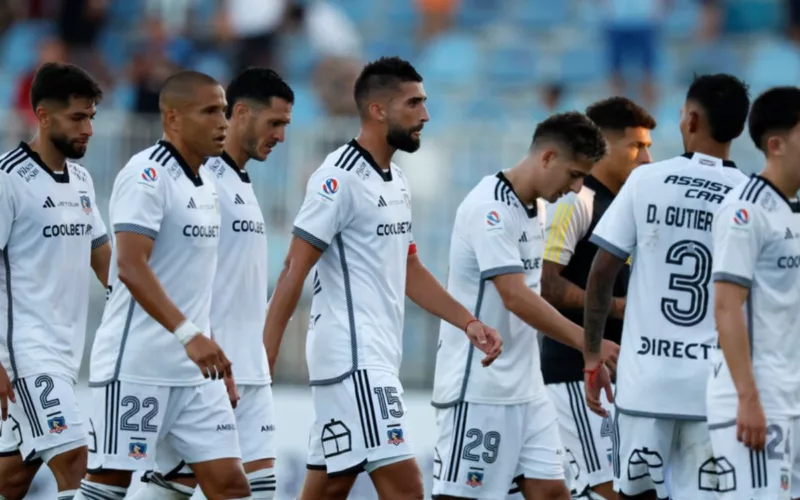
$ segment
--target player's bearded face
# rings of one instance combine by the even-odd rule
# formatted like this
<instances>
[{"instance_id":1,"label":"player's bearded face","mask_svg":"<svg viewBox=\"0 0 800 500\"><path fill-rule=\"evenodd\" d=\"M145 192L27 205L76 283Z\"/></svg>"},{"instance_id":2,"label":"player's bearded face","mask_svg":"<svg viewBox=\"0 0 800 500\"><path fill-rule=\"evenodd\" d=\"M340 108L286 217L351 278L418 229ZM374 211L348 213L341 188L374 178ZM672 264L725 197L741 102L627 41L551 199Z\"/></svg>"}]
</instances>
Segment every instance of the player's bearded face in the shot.
<instances>
[{"instance_id":1,"label":"player's bearded face","mask_svg":"<svg viewBox=\"0 0 800 500\"><path fill-rule=\"evenodd\" d=\"M81 98L72 98L67 107L61 110L53 110L49 130L49 137L52 144L66 157L72 159L82 158L86 152L89 140L93 133L92 120L96 112L94 100Z\"/></svg>"},{"instance_id":2,"label":"player's bearded face","mask_svg":"<svg viewBox=\"0 0 800 500\"><path fill-rule=\"evenodd\" d=\"M409 128L405 128L399 125L390 122L389 125L386 138L389 145L394 148L405 152L412 153L418 150L420 146L420 137L416 133L422 131L423 124Z\"/></svg>"},{"instance_id":3,"label":"player's bearded face","mask_svg":"<svg viewBox=\"0 0 800 500\"><path fill-rule=\"evenodd\" d=\"M244 140L246 151L249 157L263 162L277 145L285 140L285 131L291 119L292 105L283 99L273 98L270 106L251 113L244 135Z\"/></svg>"}]
</instances>

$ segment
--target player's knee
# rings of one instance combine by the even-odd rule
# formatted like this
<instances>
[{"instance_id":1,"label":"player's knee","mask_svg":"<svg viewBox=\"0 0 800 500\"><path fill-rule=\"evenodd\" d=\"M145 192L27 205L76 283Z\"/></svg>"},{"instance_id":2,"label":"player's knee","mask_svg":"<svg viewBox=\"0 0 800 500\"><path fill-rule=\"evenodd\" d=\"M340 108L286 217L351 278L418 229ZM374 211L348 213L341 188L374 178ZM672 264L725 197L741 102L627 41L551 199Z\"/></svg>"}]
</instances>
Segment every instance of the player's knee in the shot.
<instances>
[{"instance_id":1,"label":"player's knee","mask_svg":"<svg viewBox=\"0 0 800 500\"><path fill-rule=\"evenodd\" d=\"M325 484L324 491L325 492L324 497L327 500L347 500L355 480L355 478L351 476L342 476L340 477L329 477Z\"/></svg>"},{"instance_id":2,"label":"player's knee","mask_svg":"<svg viewBox=\"0 0 800 500\"><path fill-rule=\"evenodd\" d=\"M21 460L11 461L4 463L0 468L0 499L4 498L7 500L22 500L26 495L31 485L38 468L39 467L26 467Z\"/></svg>"},{"instance_id":3,"label":"player's knee","mask_svg":"<svg viewBox=\"0 0 800 500\"><path fill-rule=\"evenodd\" d=\"M569 490L563 481L540 481L537 490L538 490L536 498L543 500L570 500L571 496Z\"/></svg>"},{"instance_id":4,"label":"player's knee","mask_svg":"<svg viewBox=\"0 0 800 500\"><path fill-rule=\"evenodd\" d=\"M252 495L249 482L244 474L222 473L222 470L219 474L215 474L214 477L206 478L198 477L201 481L202 490L208 500L227 500L243 498L248 498Z\"/></svg>"},{"instance_id":5,"label":"player's knee","mask_svg":"<svg viewBox=\"0 0 800 500\"><path fill-rule=\"evenodd\" d=\"M87 468L88 451L86 446L83 446L61 453L47 460L47 464L53 474L59 489L78 489L82 480L86 474Z\"/></svg>"}]
</instances>

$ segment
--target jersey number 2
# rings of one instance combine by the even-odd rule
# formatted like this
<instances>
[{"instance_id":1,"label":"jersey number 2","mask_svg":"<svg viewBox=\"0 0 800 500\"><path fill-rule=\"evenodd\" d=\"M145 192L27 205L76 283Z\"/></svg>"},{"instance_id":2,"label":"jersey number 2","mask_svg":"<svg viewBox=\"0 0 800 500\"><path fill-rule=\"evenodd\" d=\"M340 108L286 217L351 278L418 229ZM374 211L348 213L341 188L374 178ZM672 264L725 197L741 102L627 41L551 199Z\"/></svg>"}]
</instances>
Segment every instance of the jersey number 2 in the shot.
<instances>
[{"instance_id":1,"label":"jersey number 2","mask_svg":"<svg viewBox=\"0 0 800 500\"><path fill-rule=\"evenodd\" d=\"M665 318L670 322L678 326L687 327L695 326L703 321L708 313L709 293L708 286L711 280L712 260L712 255L709 249L699 241L683 240L675 243L667 250L665 264L682 266L688 262L694 264L694 270L690 274L670 273L668 288L673 291L680 292L686 297L677 298L665 297L661 299L661 310Z\"/></svg>"}]
</instances>

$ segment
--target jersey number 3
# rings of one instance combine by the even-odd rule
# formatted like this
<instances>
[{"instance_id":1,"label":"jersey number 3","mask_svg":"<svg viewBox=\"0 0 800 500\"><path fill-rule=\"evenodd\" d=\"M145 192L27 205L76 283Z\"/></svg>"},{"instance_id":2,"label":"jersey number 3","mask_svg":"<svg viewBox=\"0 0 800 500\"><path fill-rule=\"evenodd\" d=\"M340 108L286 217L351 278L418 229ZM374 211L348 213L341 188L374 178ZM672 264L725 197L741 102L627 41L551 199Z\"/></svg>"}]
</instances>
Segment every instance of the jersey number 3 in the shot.
<instances>
[{"instance_id":1,"label":"jersey number 3","mask_svg":"<svg viewBox=\"0 0 800 500\"><path fill-rule=\"evenodd\" d=\"M711 280L712 260L712 255L709 249L700 242L689 240L683 240L675 243L667 250L665 263L669 265L682 266L688 263L693 264L694 270L690 274L670 273L668 287L670 291L681 292L681 298L665 297L661 299L661 310L665 318L670 322L678 326L687 327L695 326L704 320L708 312L709 296L709 284Z\"/></svg>"}]
</instances>

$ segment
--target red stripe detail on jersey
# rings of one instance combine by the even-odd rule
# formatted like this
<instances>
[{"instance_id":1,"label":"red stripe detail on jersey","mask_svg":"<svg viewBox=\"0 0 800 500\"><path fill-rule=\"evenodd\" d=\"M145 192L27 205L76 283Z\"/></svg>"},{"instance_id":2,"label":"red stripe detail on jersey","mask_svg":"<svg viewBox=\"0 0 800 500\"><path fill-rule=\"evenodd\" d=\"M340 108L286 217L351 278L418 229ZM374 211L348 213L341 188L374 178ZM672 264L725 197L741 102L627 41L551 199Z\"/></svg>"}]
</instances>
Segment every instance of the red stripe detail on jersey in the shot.
<instances>
[{"instance_id":1,"label":"red stripe detail on jersey","mask_svg":"<svg viewBox=\"0 0 800 500\"><path fill-rule=\"evenodd\" d=\"M408 249L408 254L409 256L414 255L417 253L417 246L415 242L411 242Z\"/></svg>"}]
</instances>

